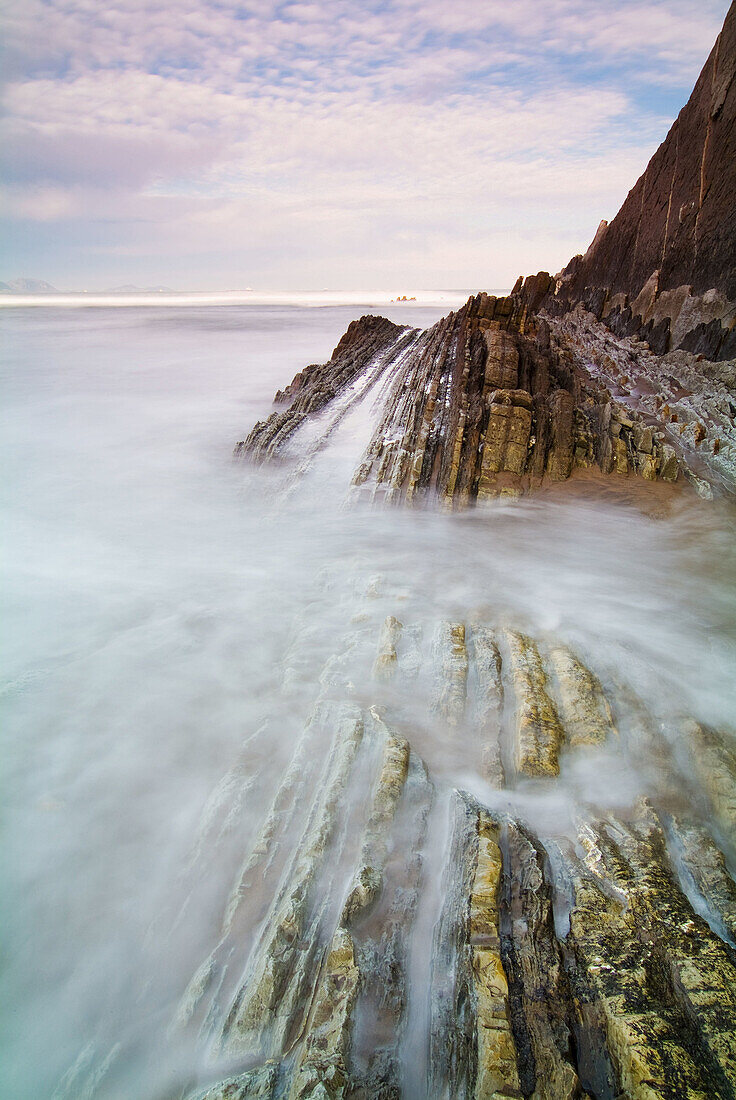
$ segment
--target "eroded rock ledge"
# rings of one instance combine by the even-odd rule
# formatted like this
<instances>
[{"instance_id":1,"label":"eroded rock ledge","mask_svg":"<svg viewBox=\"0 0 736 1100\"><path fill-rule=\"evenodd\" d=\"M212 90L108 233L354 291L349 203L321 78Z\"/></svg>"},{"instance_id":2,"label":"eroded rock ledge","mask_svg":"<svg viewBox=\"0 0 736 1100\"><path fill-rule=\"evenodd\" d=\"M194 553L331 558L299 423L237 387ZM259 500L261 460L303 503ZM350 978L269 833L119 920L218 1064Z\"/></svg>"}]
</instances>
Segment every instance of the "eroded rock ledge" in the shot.
<instances>
[{"instance_id":1,"label":"eroded rock ledge","mask_svg":"<svg viewBox=\"0 0 736 1100\"><path fill-rule=\"evenodd\" d=\"M533 635L519 623L489 619L414 621L401 613L400 591L377 593L378 577L365 588L364 610L339 634L319 676L294 681L304 647L315 643L308 620L281 661L284 695L304 701L306 718L285 770L269 777L257 769L265 744L246 737L241 756L211 794L186 873L189 891L215 899L210 932L169 1022L168 1037L197 1051L196 1063L171 1100L397 1100L403 1097L487 1100L733 1100L736 1095L736 889L732 874L736 834L736 741L732 730L710 728L679 713L665 725L618 675L601 677L556 634ZM86 1051L55 1094L57 1100L124 1095L124 1046ZM581 768L614 777L624 768L638 779L602 806L587 784L570 788L569 774ZM450 782L433 766L431 737L416 745L430 724L440 740L463 746L462 782ZM556 798L566 799L564 821L533 810ZM222 859L233 875L211 894L213 868ZM356 667L366 671L356 690Z\"/></svg>"},{"instance_id":2,"label":"eroded rock ledge","mask_svg":"<svg viewBox=\"0 0 736 1100\"><path fill-rule=\"evenodd\" d=\"M634 1098L638 1100L732 1100L736 1093L736 890L721 849L736 824L736 766L728 735L682 719L683 754L675 755L653 717L624 684L607 690L571 649L554 639L535 639L509 626L442 621L420 646L416 626L389 615L375 637L374 706L360 706L348 698L350 684L330 670L260 835L245 854L224 913L219 942L190 982L173 1025L204 1045L215 1083L184 1091L189 1100L397 1098L407 1094L450 1098L560 1100ZM669 777L666 800L640 795L614 813L579 804L570 834L548 836L463 790L442 791L403 733L391 690L402 682L424 683L423 661L434 689L426 707L474 745L489 794L519 787L553 790L564 761L581 754L652 764ZM421 901L428 905L426 862L439 840L427 836L428 815L439 798L450 816L431 944L423 942ZM416 950L423 954L429 1000L426 1012L410 979ZM695 767L709 803L695 808L685 775ZM242 1070L218 1081L223 1057Z\"/></svg>"},{"instance_id":3,"label":"eroded rock ledge","mask_svg":"<svg viewBox=\"0 0 736 1100\"><path fill-rule=\"evenodd\" d=\"M716 487L732 491L736 481L736 406L723 365L713 369L686 352L656 357L645 344L612 333L591 315L579 310L557 317L537 309L545 294L531 292L527 282L521 292L499 298L482 293L425 331L395 326L382 318L367 316L352 324L327 364L306 368L276 399L291 404L254 427L235 453L260 461L299 451L300 431L309 420L318 440L325 442L341 418L372 391L378 390L380 412L352 482L361 493L406 503L431 493L456 507L499 494L517 494L547 482L564 481L581 469L675 483L682 473L706 496Z\"/></svg>"}]
</instances>

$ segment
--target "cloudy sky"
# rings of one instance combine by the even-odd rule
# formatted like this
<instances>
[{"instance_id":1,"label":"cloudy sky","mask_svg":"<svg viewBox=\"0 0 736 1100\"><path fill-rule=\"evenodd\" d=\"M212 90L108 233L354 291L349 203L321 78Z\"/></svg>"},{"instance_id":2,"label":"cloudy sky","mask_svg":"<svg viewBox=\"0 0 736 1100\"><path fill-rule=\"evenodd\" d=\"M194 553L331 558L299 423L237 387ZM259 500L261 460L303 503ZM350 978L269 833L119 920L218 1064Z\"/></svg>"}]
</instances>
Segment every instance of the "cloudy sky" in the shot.
<instances>
[{"instance_id":1,"label":"cloudy sky","mask_svg":"<svg viewBox=\"0 0 736 1100\"><path fill-rule=\"evenodd\" d=\"M611 218L687 98L721 26L729 0L465 0L247 0L243 3L214 0L9 0L3 17L2 280L24 275L46 279L61 288L99 288L128 282L208 289L500 288L511 284L518 273L558 268L591 240L601 216Z\"/></svg>"}]
</instances>

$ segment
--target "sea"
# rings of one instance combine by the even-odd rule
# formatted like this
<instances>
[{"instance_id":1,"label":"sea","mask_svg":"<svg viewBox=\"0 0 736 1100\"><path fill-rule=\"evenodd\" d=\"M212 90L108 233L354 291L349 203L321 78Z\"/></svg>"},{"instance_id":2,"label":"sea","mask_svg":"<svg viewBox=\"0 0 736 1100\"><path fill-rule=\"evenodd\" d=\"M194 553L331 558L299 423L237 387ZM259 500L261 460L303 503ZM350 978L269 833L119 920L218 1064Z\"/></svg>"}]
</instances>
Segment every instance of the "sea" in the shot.
<instances>
[{"instance_id":1,"label":"sea","mask_svg":"<svg viewBox=\"0 0 736 1100\"><path fill-rule=\"evenodd\" d=\"M273 394L306 365L326 361L351 320L363 313L382 313L398 323L426 328L467 296L448 290L397 303L390 295L205 295L7 299L0 303L2 618L1 736L2 962L0 977L0 1096L6 1099L164 1100L219 1074L206 1040L178 1034L173 1024L183 992L216 940L234 869L260 826L328 669L340 660L345 693L371 704L370 670L381 621L392 613L430 638L441 620L503 625L570 644L607 687L623 683L643 701L675 748L683 714L728 731L736 720L736 527L733 506L689 493L636 495L629 483L606 489L589 484L449 514L430 501L413 508L379 507L349 495L350 480L376 416L369 402L344 421L329 444L305 463L298 444L274 467L234 460L234 445L271 411ZM434 721L415 683L396 703L436 788L422 906L415 947L406 1041L407 1095L422 1095L421 1056L433 928L441 903L439 853L451 790L459 786L491 804L520 813L545 836L571 833L580 803L614 809L657 787L657 771L637 770L603 753L564 762L558 784L496 793L486 786L467 734ZM249 794L236 826L210 846L206 825L212 796L229 776Z\"/></svg>"}]
</instances>

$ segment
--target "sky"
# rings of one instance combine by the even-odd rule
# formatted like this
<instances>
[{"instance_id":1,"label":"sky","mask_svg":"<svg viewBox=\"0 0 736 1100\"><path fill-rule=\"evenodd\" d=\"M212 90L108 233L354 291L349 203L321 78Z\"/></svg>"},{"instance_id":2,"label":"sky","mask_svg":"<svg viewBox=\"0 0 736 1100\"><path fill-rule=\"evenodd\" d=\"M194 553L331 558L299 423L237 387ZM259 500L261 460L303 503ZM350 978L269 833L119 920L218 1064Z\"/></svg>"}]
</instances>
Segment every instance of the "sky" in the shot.
<instances>
[{"instance_id":1,"label":"sky","mask_svg":"<svg viewBox=\"0 0 736 1100\"><path fill-rule=\"evenodd\" d=\"M722 25L729 0L423 0L245 0L133 0L107 5L96 0L3 0L1 240L0 281L22 276L48 280L61 289L99 289L129 283L187 289L321 290L509 287L520 273L560 269L573 254L586 250L601 218L612 218L686 101Z\"/></svg>"}]
</instances>

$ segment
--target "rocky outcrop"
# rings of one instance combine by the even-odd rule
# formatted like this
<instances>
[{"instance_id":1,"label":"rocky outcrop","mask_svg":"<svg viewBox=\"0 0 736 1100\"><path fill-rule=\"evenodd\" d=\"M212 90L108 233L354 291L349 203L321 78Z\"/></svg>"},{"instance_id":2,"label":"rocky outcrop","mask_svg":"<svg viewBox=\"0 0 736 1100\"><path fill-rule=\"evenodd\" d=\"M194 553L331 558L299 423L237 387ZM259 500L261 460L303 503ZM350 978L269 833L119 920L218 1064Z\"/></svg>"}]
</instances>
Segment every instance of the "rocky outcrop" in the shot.
<instances>
[{"instance_id":1,"label":"rocky outcrop","mask_svg":"<svg viewBox=\"0 0 736 1100\"><path fill-rule=\"evenodd\" d=\"M480 603L466 616L451 599L441 621L418 621L373 579L365 603L315 679L306 678L315 625L304 621L283 655L283 707L272 722L297 712L303 727L291 743L282 729L260 752L290 742L289 762L269 774L246 749L207 803L187 874L191 885L228 835L236 849L231 878L212 914L212 933L194 959L167 1034L197 1051L178 1100L398 1100L403 1096L458 1100L736 1100L736 738L678 712L668 726L639 699L630 685L593 667L562 638L537 634ZM565 481L586 472L644 483L689 481L703 497L736 489L736 368L724 362L733 351L733 203L734 8L690 102L615 221L556 280L543 272L519 282L510 296L477 295L424 332L369 315L352 323L327 363L306 367L275 399L280 408L254 427L235 453L258 463L279 459L301 471L355 412L367 427L350 489L357 498L406 504L435 499L448 510ZM56 1096L94 1096L125 1060L120 1043L100 1055L85 1051ZM263 781L261 810L250 808L251 793Z\"/></svg>"},{"instance_id":2,"label":"rocky outcrop","mask_svg":"<svg viewBox=\"0 0 736 1100\"><path fill-rule=\"evenodd\" d=\"M577 654L554 638L535 638L508 626L443 621L418 649L416 627L389 616L372 636L380 656L391 651L390 663L376 662L372 708L321 699L307 728L305 761L317 751L320 736L332 738L310 806L295 802L292 813L306 822L294 853L288 852L293 826L283 789L276 794L277 815L254 848L274 866L273 898L244 965L235 941L215 952L221 971L194 978L175 1024L208 1038L213 1075L224 1050L241 1071L187 1093L192 1100L379 1097L415 1095L531 1100L733 1098L736 1093L736 956L733 951L736 890L720 845L733 822L736 762L724 736L690 721L682 725L689 760L663 751L655 722L623 686L612 696ZM436 792L424 765L391 717L397 682L435 684L425 710L477 742L479 775L490 774L489 790L554 784L564 758L610 752L637 767L642 752L656 755L658 769L695 770L712 803L699 812L686 794L687 779L673 777L666 804L638 794L614 813L579 803L570 833L545 835L520 817L461 789L449 795L450 826L428 967L429 1011L413 1017L412 1028L422 1027L427 1060L408 1066L411 946L421 934L419 901L428 849L427 820ZM241 872L222 927L233 928L233 905L255 917L258 900L243 890ZM354 802L367 777L366 798Z\"/></svg>"},{"instance_id":3,"label":"rocky outcrop","mask_svg":"<svg viewBox=\"0 0 736 1100\"><path fill-rule=\"evenodd\" d=\"M311 365L299 372L285 390L276 392L274 402L288 406L282 413L274 412L266 421L257 423L244 441L237 444L236 454L246 453L259 460L275 456L308 417L318 415L329 405L333 405L330 429L334 428L356 400L360 400L379 380L386 369L398 361L416 336L415 330L400 327L381 317L368 315L352 322L327 363ZM337 398L341 399L335 408Z\"/></svg>"},{"instance_id":4,"label":"rocky outcrop","mask_svg":"<svg viewBox=\"0 0 736 1100\"><path fill-rule=\"evenodd\" d=\"M576 257L555 278L544 272L519 280L510 296L498 298L480 293L425 332L400 328L381 318L365 317L352 323L327 364L307 367L275 400L289 406L255 426L235 452L258 461L286 454L298 444L307 422L313 425L312 451L321 447L349 411L381 380L382 409L353 483L371 496L409 503L431 492L454 507L501 494L516 494L547 481L564 481L582 467L674 482L681 468L703 495L710 495L714 484L732 490L736 484L736 152L736 7L734 3L691 97L611 225L602 222L586 255Z\"/></svg>"},{"instance_id":5,"label":"rocky outcrop","mask_svg":"<svg viewBox=\"0 0 736 1100\"><path fill-rule=\"evenodd\" d=\"M614 220L600 230L585 257L574 259L562 275L571 292L581 294L589 286L605 287L611 295L623 293L635 298L656 270L659 294L687 285L696 296L714 288L732 301L736 300L736 40L736 7L732 4L723 27L689 99Z\"/></svg>"},{"instance_id":6,"label":"rocky outcrop","mask_svg":"<svg viewBox=\"0 0 736 1100\"><path fill-rule=\"evenodd\" d=\"M239 856L230 886L212 915L212 944L181 997L167 1036L196 1050L198 1073L173 1094L184 1100L400 1100L401 1096L487 1100L617 1100L733 1100L736 1095L736 885L731 875L736 801L734 734L682 717L674 744L628 685L600 676L562 639L490 617L419 622L390 613L401 601L376 580L366 594L366 610L336 642L320 676L301 685L314 702L285 770L264 802L260 827L246 829L243 809L255 784L268 782L246 757L221 782L206 809L191 866L211 864L226 821ZM91 1054L70 1073L58 1097L116 1095L115 1065L125 1065L121 1044L95 1061ZM565 776L620 775L629 774L612 804L596 806L588 780L570 785ZM433 767L432 756L463 746L462 773L448 786ZM299 649L314 643L305 629L283 658L284 690L292 704Z\"/></svg>"},{"instance_id":7,"label":"rocky outcrop","mask_svg":"<svg viewBox=\"0 0 736 1100\"><path fill-rule=\"evenodd\" d=\"M585 310L577 309L557 319L548 318L554 337L584 364L590 375L609 391L616 402L624 436L630 431L638 453L637 464L645 468L650 437L658 441L673 470L677 462L702 496L709 496L714 488L734 492L736 484L736 364L712 364L682 350L656 356L643 341L617 336Z\"/></svg>"},{"instance_id":8,"label":"rocky outcrop","mask_svg":"<svg viewBox=\"0 0 736 1100\"><path fill-rule=\"evenodd\" d=\"M564 481L584 470L674 483L683 473L703 495L736 488L736 411L729 368L700 362L686 351L656 357L644 343L616 335L580 309L557 317L530 309L549 292L549 280L539 279L530 300L524 291L501 299L481 293L426 331L400 328L365 317L351 329L347 352L337 351L328 364L303 371L285 392L294 394L290 407L256 426L235 453L258 461L307 454L325 446L342 418L364 400L378 407L372 432L352 482L358 496L409 503L432 496L454 508L499 495L514 495L542 485Z\"/></svg>"},{"instance_id":9,"label":"rocky outcrop","mask_svg":"<svg viewBox=\"0 0 736 1100\"><path fill-rule=\"evenodd\" d=\"M637 336L659 355L679 348L718 362L736 358L736 9L732 3L722 29L689 100L611 224L602 222L585 256L575 256L540 295L540 289L550 277L542 272L516 287L534 311L543 305L557 316L580 303L620 336Z\"/></svg>"}]
</instances>

